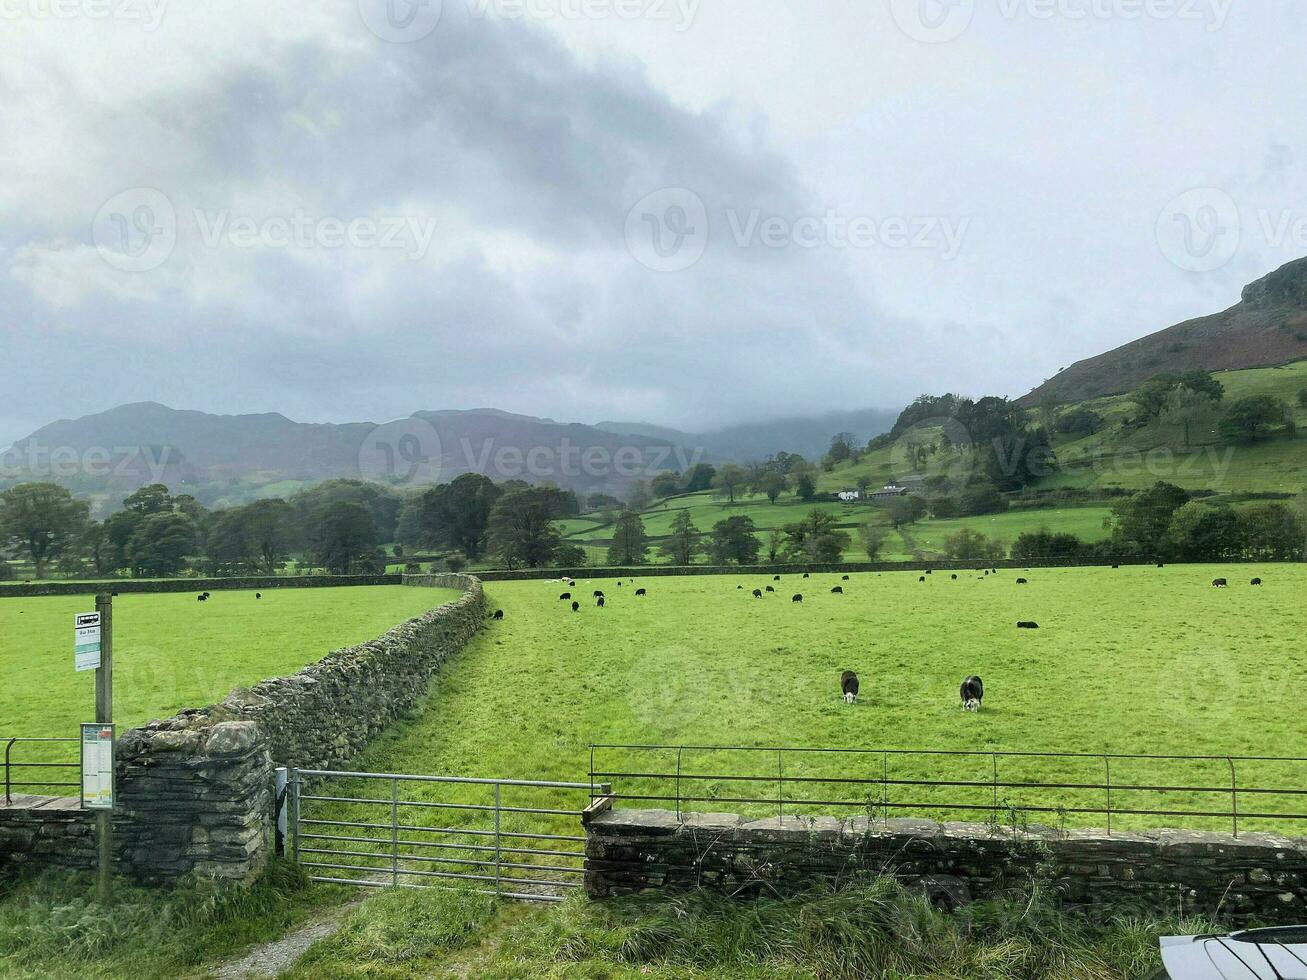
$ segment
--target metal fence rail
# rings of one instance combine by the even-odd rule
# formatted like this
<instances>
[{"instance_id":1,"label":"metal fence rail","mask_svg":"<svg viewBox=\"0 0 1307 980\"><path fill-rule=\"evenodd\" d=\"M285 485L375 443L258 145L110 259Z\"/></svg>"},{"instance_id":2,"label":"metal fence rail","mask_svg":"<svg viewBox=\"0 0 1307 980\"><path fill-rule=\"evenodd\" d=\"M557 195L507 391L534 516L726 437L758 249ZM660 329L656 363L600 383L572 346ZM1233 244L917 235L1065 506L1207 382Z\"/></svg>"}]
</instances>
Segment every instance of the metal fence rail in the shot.
<instances>
[{"instance_id":1,"label":"metal fence rail","mask_svg":"<svg viewBox=\"0 0 1307 980\"><path fill-rule=\"evenodd\" d=\"M11 737L4 740L5 745L3 757L4 783L4 800L6 805L12 805L12 793L15 788L34 789L52 789L77 788L81 785L79 781L58 779L50 780L15 779L15 775L22 776L26 774L15 770L71 770L75 772L80 770L80 762L13 762L13 750L15 746L36 743L76 743L80 740L75 737Z\"/></svg>"},{"instance_id":2,"label":"metal fence rail","mask_svg":"<svg viewBox=\"0 0 1307 980\"><path fill-rule=\"evenodd\" d=\"M592 787L590 783L452 777L294 769L288 770L285 809L291 853L314 881L375 887L469 887L479 893L523 900L557 902L570 890L580 888L585 837L577 833L585 806L591 802ZM575 805L559 805L560 798Z\"/></svg>"},{"instance_id":3,"label":"metal fence rail","mask_svg":"<svg viewBox=\"0 0 1307 980\"><path fill-rule=\"evenodd\" d=\"M878 815L894 811L925 816L979 814L996 823L1022 823L1031 815L1081 823L1083 817L1102 816L1110 835L1114 820L1136 827L1164 818L1223 823L1238 837L1241 821L1262 827L1307 820L1307 757L1203 756L1035 752L801 748L791 747L593 744L590 752L591 783L612 783L612 801L674 807L677 814L725 804L773 811L782 818L820 810L857 809Z\"/></svg>"}]
</instances>

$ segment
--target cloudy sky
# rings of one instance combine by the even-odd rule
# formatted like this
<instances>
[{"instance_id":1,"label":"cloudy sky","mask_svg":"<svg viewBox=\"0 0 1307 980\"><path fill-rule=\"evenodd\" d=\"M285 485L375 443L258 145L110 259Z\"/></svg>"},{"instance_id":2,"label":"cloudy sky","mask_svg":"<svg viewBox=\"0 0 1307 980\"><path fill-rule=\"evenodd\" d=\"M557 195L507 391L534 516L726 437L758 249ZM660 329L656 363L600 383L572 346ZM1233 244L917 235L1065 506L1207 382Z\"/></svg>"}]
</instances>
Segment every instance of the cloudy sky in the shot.
<instances>
[{"instance_id":1,"label":"cloudy sky","mask_svg":"<svg viewBox=\"0 0 1307 980\"><path fill-rule=\"evenodd\" d=\"M696 429L752 418L847 407L898 406L922 391L1020 394L1068 363L1177 321L1232 305L1244 283L1307 252L1307 10L1295 0L802 0L203 0L0 0L0 445L46 422L144 399L220 413L279 411L301 420L386 420L421 409L492 407L571 420L638 419Z\"/></svg>"}]
</instances>

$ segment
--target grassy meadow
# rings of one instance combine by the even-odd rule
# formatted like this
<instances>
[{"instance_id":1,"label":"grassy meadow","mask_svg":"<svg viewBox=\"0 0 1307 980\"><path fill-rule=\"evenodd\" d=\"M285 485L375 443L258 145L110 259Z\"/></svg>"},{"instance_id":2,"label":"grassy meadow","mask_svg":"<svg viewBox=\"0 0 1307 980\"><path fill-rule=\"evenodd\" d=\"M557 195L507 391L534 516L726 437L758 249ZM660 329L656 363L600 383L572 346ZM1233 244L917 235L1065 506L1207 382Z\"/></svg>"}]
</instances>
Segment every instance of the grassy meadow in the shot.
<instances>
[{"instance_id":1,"label":"grassy meadow","mask_svg":"<svg viewBox=\"0 0 1307 980\"><path fill-rule=\"evenodd\" d=\"M181 708L204 706L221 700L232 688L295 672L338 648L362 642L457 595L456 591L385 586L267 590L258 601L252 591L218 591L202 604L191 593L123 594L114 599L114 718L121 729L171 715ZM72 625L75 614L95 610L90 596L0 599L0 710L0 736L76 736L78 724L94 718L94 672L74 672L72 660ZM39 747L27 746L20 758L31 760L41 755ZM63 751L75 755L76 745Z\"/></svg>"},{"instance_id":2,"label":"grassy meadow","mask_svg":"<svg viewBox=\"0 0 1307 980\"><path fill-rule=\"evenodd\" d=\"M786 577L761 601L750 590L773 584L768 576L645 578L648 598L636 598L630 585L577 580L583 610L573 615L556 582L492 583L491 602L507 611L435 679L426 711L384 734L358 763L364 771L586 781L591 743L721 745L1236 756L1293 755L1307 733L1295 691L1307 657L1299 642L1307 617L1299 598L1307 586L1307 567L1279 565L1094 568L929 576L901 573ZM1229 785L1227 762L1173 765L1142 760L1112 762L1115 808L1226 809L1229 795L1130 793L1129 784ZM795 755L784 758L786 776L880 775L989 780L992 758ZM684 772L758 775L753 795L775 795L776 754L686 752ZM1045 782L1100 782L1104 762L1002 758L1001 776ZM853 815L876 809L880 791L818 783L785 785L786 812L832 812L799 801L834 793L857 804L838 812ZM1016 790L1001 794L1004 821L1028 806L1099 806L1101 792ZM968 802L983 808L966 815L983 823L994 818L990 788L955 790L895 788L893 802ZM692 809L774 813L774 807L732 805L740 784L699 781ZM606 752L597 759L601 771L674 770L676 753ZM1296 786L1307 767L1240 763L1239 778L1244 786ZM986 701L979 715L959 711L957 684L972 672L985 678ZM1114 827L1175 825L1227 830L1229 821L1117 816ZM853 668L862 678L862 698L851 708L839 698L839 674ZM1273 796L1241 800L1242 811L1293 809L1293 799ZM1031 822L1102 825L1102 815L1038 814ZM620 793L669 792L671 782L630 780L617 786ZM588 598L595 587L609 596L602 611ZM1242 829L1284 824L1247 817ZM1036 620L1039 631L1016 630L1017 620ZM1210 588L1217 576L1231 579L1228 591ZM572 806L576 799L559 791L555 803ZM1247 585L1254 574L1267 580L1260 590Z\"/></svg>"}]
</instances>

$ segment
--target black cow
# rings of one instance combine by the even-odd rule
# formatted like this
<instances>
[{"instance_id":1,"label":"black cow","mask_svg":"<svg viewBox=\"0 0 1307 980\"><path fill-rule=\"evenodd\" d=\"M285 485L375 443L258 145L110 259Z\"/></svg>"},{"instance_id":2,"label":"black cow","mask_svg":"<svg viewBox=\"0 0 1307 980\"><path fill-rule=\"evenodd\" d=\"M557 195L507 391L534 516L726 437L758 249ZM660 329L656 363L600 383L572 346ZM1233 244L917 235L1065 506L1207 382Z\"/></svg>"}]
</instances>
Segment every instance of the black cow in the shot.
<instances>
[{"instance_id":1,"label":"black cow","mask_svg":"<svg viewBox=\"0 0 1307 980\"><path fill-rule=\"evenodd\" d=\"M955 581L959 579L957 574L952 574L951 579L951 580Z\"/></svg>"},{"instance_id":2,"label":"black cow","mask_svg":"<svg viewBox=\"0 0 1307 980\"><path fill-rule=\"evenodd\" d=\"M573 597L572 593L568 592L561 595L560 594L559 601L570 601Z\"/></svg>"},{"instance_id":3,"label":"black cow","mask_svg":"<svg viewBox=\"0 0 1307 980\"><path fill-rule=\"evenodd\" d=\"M601 594L596 601L596 606L599 608L604 608L606 600Z\"/></svg>"},{"instance_id":4,"label":"black cow","mask_svg":"<svg viewBox=\"0 0 1307 980\"><path fill-rule=\"evenodd\" d=\"M502 621L505 617L504 610L498 610L493 614L493 619L497 621Z\"/></svg>"},{"instance_id":5,"label":"black cow","mask_svg":"<svg viewBox=\"0 0 1307 980\"><path fill-rule=\"evenodd\" d=\"M763 594L762 590L758 589L754 589L752 593L754 597L759 599L763 598Z\"/></svg>"},{"instance_id":6,"label":"black cow","mask_svg":"<svg viewBox=\"0 0 1307 980\"><path fill-rule=\"evenodd\" d=\"M919 582L923 583L927 580L926 579L924 575L920 577L919 578Z\"/></svg>"},{"instance_id":7,"label":"black cow","mask_svg":"<svg viewBox=\"0 0 1307 980\"><path fill-rule=\"evenodd\" d=\"M809 573L805 572L802 577L805 579L811 578L810 577Z\"/></svg>"},{"instance_id":8,"label":"black cow","mask_svg":"<svg viewBox=\"0 0 1307 980\"><path fill-rule=\"evenodd\" d=\"M1015 583L1019 585L1024 585L1029 584L1027 579L1023 578L1018 578Z\"/></svg>"},{"instance_id":9,"label":"black cow","mask_svg":"<svg viewBox=\"0 0 1307 980\"><path fill-rule=\"evenodd\" d=\"M202 602L207 601L207 597L202 594L197 596L197 601Z\"/></svg>"},{"instance_id":10,"label":"black cow","mask_svg":"<svg viewBox=\"0 0 1307 980\"><path fill-rule=\"evenodd\" d=\"M844 700L846 704L853 704L856 700L860 688L858 676L855 672L847 670L841 674L841 689Z\"/></svg>"},{"instance_id":11,"label":"black cow","mask_svg":"<svg viewBox=\"0 0 1307 980\"><path fill-rule=\"evenodd\" d=\"M1261 578L1255 578L1251 580L1251 586L1261 587L1263 583Z\"/></svg>"},{"instance_id":12,"label":"black cow","mask_svg":"<svg viewBox=\"0 0 1307 980\"><path fill-rule=\"evenodd\" d=\"M836 586L831 589L831 594L843 594L844 590L841 586Z\"/></svg>"},{"instance_id":13,"label":"black cow","mask_svg":"<svg viewBox=\"0 0 1307 980\"><path fill-rule=\"evenodd\" d=\"M773 579L773 581L779 581L781 580L781 576L779 575L775 575Z\"/></svg>"},{"instance_id":14,"label":"black cow","mask_svg":"<svg viewBox=\"0 0 1307 980\"><path fill-rule=\"evenodd\" d=\"M572 601L571 608L574 613L579 611L580 606L578 601Z\"/></svg>"},{"instance_id":15,"label":"black cow","mask_svg":"<svg viewBox=\"0 0 1307 980\"><path fill-rule=\"evenodd\" d=\"M1018 622L1017 627L1019 629L1039 629L1040 627L1038 623L1027 621Z\"/></svg>"},{"instance_id":16,"label":"black cow","mask_svg":"<svg viewBox=\"0 0 1307 980\"><path fill-rule=\"evenodd\" d=\"M842 576L842 580L844 581L848 581L850 580L850 576L846 574Z\"/></svg>"},{"instance_id":17,"label":"black cow","mask_svg":"<svg viewBox=\"0 0 1307 980\"><path fill-rule=\"evenodd\" d=\"M982 679L977 676L970 676L960 685L960 696L963 709L970 711L979 711L983 700L984 691Z\"/></svg>"},{"instance_id":18,"label":"black cow","mask_svg":"<svg viewBox=\"0 0 1307 980\"><path fill-rule=\"evenodd\" d=\"M803 603L803 594L795 594L792 598L792 602L797 603Z\"/></svg>"},{"instance_id":19,"label":"black cow","mask_svg":"<svg viewBox=\"0 0 1307 980\"><path fill-rule=\"evenodd\" d=\"M604 597L604 592L599 590L595 590L592 597L597 599Z\"/></svg>"},{"instance_id":20,"label":"black cow","mask_svg":"<svg viewBox=\"0 0 1307 980\"><path fill-rule=\"evenodd\" d=\"M261 600L262 596L260 592L256 592L255 596L256 600Z\"/></svg>"},{"instance_id":21,"label":"black cow","mask_svg":"<svg viewBox=\"0 0 1307 980\"><path fill-rule=\"evenodd\" d=\"M769 593L773 593L776 591L774 587L770 586L767 586L765 590Z\"/></svg>"},{"instance_id":22,"label":"black cow","mask_svg":"<svg viewBox=\"0 0 1307 980\"><path fill-rule=\"evenodd\" d=\"M1228 588L1228 580L1224 578L1220 578L1213 580L1212 585L1213 588Z\"/></svg>"},{"instance_id":23,"label":"black cow","mask_svg":"<svg viewBox=\"0 0 1307 980\"><path fill-rule=\"evenodd\" d=\"M635 596L640 597L647 596L647 590L642 588L635 591Z\"/></svg>"}]
</instances>

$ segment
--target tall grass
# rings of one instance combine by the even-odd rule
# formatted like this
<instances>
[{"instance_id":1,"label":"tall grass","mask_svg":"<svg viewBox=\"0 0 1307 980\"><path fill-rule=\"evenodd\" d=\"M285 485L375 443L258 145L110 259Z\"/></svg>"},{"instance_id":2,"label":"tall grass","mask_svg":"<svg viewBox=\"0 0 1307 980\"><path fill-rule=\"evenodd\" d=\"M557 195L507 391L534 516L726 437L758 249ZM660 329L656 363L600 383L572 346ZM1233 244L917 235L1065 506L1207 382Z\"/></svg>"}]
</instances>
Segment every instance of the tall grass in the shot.
<instances>
[{"instance_id":1,"label":"tall grass","mask_svg":"<svg viewBox=\"0 0 1307 980\"><path fill-rule=\"evenodd\" d=\"M255 942L279 936L315 908L340 902L348 892L309 886L302 872L292 864L274 861L258 880L248 886L205 878L168 891L118 884L112 905L104 908L93 901L91 878L82 874L49 872L16 884L7 883L0 904L0 977L97 976L169 976Z\"/></svg>"},{"instance_id":2,"label":"tall grass","mask_svg":"<svg viewBox=\"0 0 1307 980\"><path fill-rule=\"evenodd\" d=\"M942 912L888 878L839 888L816 891L792 898L742 902L704 892L594 904L577 900L511 928L497 944L490 961L541 964L541 976L592 975L596 964L630 968L631 975L790 976L829 980L864 978L948 978L952 980L1129 980L1150 976L1160 967L1157 938L1162 933L1203 931L1213 927L1209 923L1152 921L1136 918L1097 920L1058 911L1041 891L1017 899L978 903L953 916ZM559 962L557 971L542 964Z\"/></svg>"}]
</instances>

